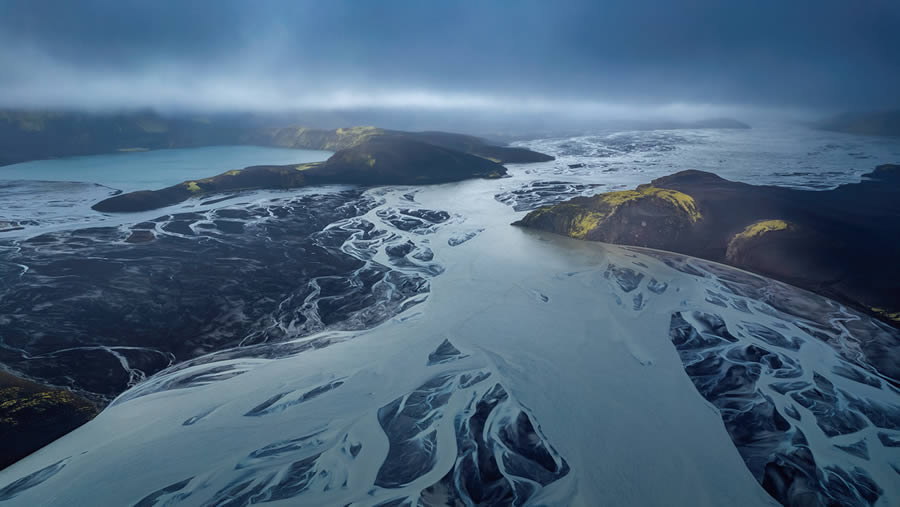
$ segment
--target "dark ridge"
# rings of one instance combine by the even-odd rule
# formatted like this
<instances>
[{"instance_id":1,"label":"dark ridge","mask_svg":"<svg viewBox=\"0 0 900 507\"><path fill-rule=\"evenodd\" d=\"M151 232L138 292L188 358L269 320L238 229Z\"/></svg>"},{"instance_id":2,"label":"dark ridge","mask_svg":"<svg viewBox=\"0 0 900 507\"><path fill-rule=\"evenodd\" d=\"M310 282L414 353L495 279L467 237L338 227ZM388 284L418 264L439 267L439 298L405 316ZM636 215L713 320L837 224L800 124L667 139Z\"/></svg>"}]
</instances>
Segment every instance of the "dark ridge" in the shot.
<instances>
[{"instance_id":1,"label":"dark ridge","mask_svg":"<svg viewBox=\"0 0 900 507\"><path fill-rule=\"evenodd\" d=\"M652 128L657 129L669 130L676 129L750 129L751 126L743 122L730 118L710 118L693 121L680 122L672 121L670 122L664 121L651 124Z\"/></svg>"},{"instance_id":2,"label":"dark ridge","mask_svg":"<svg viewBox=\"0 0 900 507\"><path fill-rule=\"evenodd\" d=\"M210 178L188 181L159 190L130 192L106 199L94 205L93 209L103 212L130 212L150 210L178 203L195 196L241 190L265 188L282 189L295 188L311 185L339 184L376 185L411 185L444 183L473 178L498 178L506 174L506 168L496 162L464 152L420 141L410 137L390 135L369 135L352 147L339 150L325 162L278 166L254 166L239 170L232 170Z\"/></svg>"},{"instance_id":3,"label":"dark ridge","mask_svg":"<svg viewBox=\"0 0 900 507\"><path fill-rule=\"evenodd\" d=\"M823 130L864 135L893 136L900 136L900 110L893 111L865 112L847 112L821 120L812 125L817 128Z\"/></svg>"}]
</instances>

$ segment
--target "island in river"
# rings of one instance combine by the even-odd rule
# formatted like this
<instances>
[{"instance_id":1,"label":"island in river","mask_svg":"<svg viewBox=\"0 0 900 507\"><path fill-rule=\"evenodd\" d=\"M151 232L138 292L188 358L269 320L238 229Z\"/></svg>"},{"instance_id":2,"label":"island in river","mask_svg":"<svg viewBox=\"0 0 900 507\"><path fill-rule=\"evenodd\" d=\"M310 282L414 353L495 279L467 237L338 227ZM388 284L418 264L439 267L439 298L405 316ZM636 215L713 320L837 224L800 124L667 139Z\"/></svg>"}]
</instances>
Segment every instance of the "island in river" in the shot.
<instances>
[{"instance_id":1,"label":"island in river","mask_svg":"<svg viewBox=\"0 0 900 507\"><path fill-rule=\"evenodd\" d=\"M516 224L566 235L575 238L666 250L725 263L793 284L850 304L900 325L900 268L896 261L900 256L900 222L887 218L900 216L900 166L886 164L865 175L860 183L842 185L830 191L809 191L772 186L760 186L729 181L709 172L684 171L657 179L634 190L604 193L588 197L576 197L564 202L534 210Z\"/></svg>"},{"instance_id":2,"label":"island in river","mask_svg":"<svg viewBox=\"0 0 900 507\"><path fill-rule=\"evenodd\" d=\"M505 162L523 163L549 161L552 157L523 148L496 146L471 136L440 132L402 132L369 127L355 127L335 130L283 129L261 132L269 140L275 139L279 145L338 150L325 162L275 166L254 166L239 170L231 170L213 177L187 181L159 190L138 191L110 197L92 207L100 212L130 212L150 210L178 203L202 194L265 188L285 189L314 185L338 184L377 185L414 185L444 183L478 177L498 178L506 174Z\"/></svg>"}]
</instances>

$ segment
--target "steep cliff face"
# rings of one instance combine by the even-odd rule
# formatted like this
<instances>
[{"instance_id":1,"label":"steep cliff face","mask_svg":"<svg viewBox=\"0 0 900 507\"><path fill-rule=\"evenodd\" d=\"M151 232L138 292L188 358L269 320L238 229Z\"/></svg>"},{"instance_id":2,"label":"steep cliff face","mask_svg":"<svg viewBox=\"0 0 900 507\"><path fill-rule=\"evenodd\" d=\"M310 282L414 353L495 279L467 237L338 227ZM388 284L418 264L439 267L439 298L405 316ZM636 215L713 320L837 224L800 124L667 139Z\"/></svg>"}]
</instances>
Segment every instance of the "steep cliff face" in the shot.
<instances>
[{"instance_id":1,"label":"steep cliff face","mask_svg":"<svg viewBox=\"0 0 900 507\"><path fill-rule=\"evenodd\" d=\"M710 173L686 171L657 179L632 191L616 192L576 198L556 205L537 209L515 224L553 232L576 238L669 250L722 262L777 278L854 304L888 320L900 310L900 269L895 262L900 256L900 222L883 219L900 215L900 165L882 165L863 177L862 182L823 192L804 191L770 186L757 186L728 181Z\"/></svg>"}]
</instances>

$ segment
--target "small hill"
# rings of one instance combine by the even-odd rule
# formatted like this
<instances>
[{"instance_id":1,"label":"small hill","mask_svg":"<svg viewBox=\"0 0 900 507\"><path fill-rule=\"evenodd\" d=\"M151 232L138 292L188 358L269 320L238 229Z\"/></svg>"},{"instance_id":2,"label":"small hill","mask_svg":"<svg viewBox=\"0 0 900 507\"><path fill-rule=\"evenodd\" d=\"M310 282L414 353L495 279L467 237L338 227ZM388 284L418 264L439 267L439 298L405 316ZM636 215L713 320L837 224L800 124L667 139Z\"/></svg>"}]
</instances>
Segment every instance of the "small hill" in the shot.
<instances>
[{"instance_id":1,"label":"small hill","mask_svg":"<svg viewBox=\"0 0 900 507\"><path fill-rule=\"evenodd\" d=\"M770 186L758 186L729 181L707 172L685 171L657 179L634 190L581 197L535 210L514 224L553 232L580 239L662 249L730 264L799 286L851 304L900 325L900 268L896 261L900 256L900 221L891 219L900 216L900 165L882 165L866 175L861 183L844 185L829 191L809 191Z\"/></svg>"}]
</instances>

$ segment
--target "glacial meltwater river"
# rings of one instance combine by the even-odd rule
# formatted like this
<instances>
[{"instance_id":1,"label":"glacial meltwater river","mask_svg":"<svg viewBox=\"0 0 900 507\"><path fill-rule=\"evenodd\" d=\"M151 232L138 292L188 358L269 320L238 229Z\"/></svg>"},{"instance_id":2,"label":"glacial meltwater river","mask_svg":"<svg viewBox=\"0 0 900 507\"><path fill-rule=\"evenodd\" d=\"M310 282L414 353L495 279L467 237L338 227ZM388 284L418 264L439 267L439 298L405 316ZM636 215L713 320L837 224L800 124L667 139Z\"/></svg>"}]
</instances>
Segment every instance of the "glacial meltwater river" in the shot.
<instances>
[{"instance_id":1,"label":"glacial meltwater river","mask_svg":"<svg viewBox=\"0 0 900 507\"><path fill-rule=\"evenodd\" d=\"M0 501L12 505L434 505L772 505L803 502L891 506L900 501L900 390L859 355L859 343L878 340L890 351L900 340L896 330L817 295L722 265L668 253L584 242L509 226L531 208L577 195L631 187L677 170L702 168L739 181L820 189L854 181L880 163L900 161L899 142L790 128L737 131L606 132L577 138L537 140L520 144L558 156L555 162L509 166L510 177L422 187L333 188L248 192L215 204L198 199L147 214L105 215L89 211L91 195L68 208L78 221L40 218L0 239L0 360L13 369L52 380L56 365L104 363L125 391L116 398L100 391L94 370L70 375L74 389L113 401L96 419L0 473ZM29 220L40 204L10 212L0 206L0 220ZM135 230L148 231L140 243L128 242Z\"/></svg>"}]
</instances>

